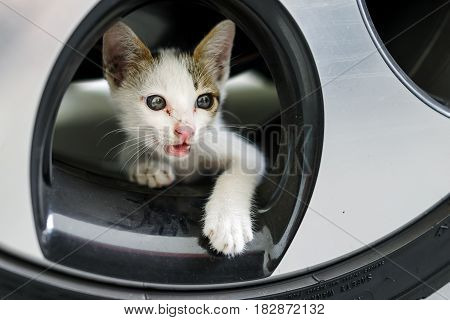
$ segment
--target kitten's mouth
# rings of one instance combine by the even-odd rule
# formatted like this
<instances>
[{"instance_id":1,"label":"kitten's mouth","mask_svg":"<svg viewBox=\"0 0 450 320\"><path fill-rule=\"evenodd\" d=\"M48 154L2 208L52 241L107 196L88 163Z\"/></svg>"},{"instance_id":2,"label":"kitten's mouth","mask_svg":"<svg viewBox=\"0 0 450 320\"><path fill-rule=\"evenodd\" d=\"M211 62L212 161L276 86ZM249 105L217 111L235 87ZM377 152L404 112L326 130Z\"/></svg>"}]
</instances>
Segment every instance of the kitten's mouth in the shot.
<instances>
[{"instance_id":1,"label":"kitten's mouth","mask_svg":"<svg viewBox=\"0 0 450 320\"><path fill-rule=\"evenodd\" d=\"M191 147L190 145L186 143L181 143L183 144L171 145L166 145L164 149L167 154L170 155L178 157L182 157L188 154L189 154L190 149Z\"/></svg>"}]
</instances>

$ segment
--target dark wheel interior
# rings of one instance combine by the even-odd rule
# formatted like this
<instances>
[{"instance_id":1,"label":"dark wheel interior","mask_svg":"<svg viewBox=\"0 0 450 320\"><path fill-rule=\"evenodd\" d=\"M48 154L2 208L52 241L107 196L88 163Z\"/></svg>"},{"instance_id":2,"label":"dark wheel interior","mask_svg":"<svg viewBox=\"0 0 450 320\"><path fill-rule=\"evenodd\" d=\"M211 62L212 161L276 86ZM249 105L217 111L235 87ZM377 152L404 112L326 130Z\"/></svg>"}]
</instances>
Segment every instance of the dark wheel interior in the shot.
<instances>
[{"instance_id":1,"label":"dark wheel interior","mask_svg":"<svg viewBox=\"0 0 450 320\"><path fill-rule=\"evenodd\" d=\"M373 25L380 44L386 49L387 58L392 60L392 68L396 69L401 72L400 76L411 82L411 90L416 93L435 108L442 111L448 116L450 115L450 51L449 47L450 19L450 6L446 0L426 1L412 1L402 0L393 2L385 0L378 1L374 0L361 1L363 9L366 9L370 19L369 23Z\"/></svg>"}]
</instances>

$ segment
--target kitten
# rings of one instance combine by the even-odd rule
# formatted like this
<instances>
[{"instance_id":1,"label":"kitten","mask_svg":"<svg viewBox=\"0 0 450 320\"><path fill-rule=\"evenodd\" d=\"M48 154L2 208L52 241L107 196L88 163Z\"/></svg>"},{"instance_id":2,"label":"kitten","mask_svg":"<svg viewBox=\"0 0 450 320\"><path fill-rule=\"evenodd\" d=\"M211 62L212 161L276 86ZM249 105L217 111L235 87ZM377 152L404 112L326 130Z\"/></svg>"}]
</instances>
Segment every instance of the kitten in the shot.
<instances>
[{"instance_id":1,"label":"kitten","mask_svg":"<svg viewBox=\"0 0 450 320\"><path fill-rule=\"evenodd\" d=\"M239 254L244 250L245 244L253 239L251 212L254 192L265 169L264 158L258 149L227 129L221 120L220 107L225 97L225 84L229 76L231 54L235 32L235 24L227 19L213 28L196 47L193 54L183 53L173 49L164 49L153 55L128 26L121 22L116 24L103 35L103 61L106 78L109 84L112 97L119 111L120 122L136 152L128 156L128 161L134 157L129 169L129 178L136 183L154 188L171 185L176 179L194 180L211 165L222 172L216 182L205 208L203 234L208 237L212 248L227 255Z\"/></svg>"}]
</instances>

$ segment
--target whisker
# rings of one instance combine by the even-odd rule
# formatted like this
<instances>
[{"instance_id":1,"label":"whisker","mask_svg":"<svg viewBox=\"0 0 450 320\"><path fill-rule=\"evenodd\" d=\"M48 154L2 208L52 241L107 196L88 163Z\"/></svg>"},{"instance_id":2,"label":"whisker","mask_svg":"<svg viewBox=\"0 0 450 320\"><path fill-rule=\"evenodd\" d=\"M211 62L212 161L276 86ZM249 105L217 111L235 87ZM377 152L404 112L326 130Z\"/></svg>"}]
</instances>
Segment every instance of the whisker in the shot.
<instances>
[{"instance_id":1,"label":"whisker","mask_svg":"<svg viewBox=\"0 0 450 320\"><path fill-rule=\"evenodd\" d=\"M117 115L112 115L112 116L105 119L100 122L95 126L98 127L107 122L115 118L116 118L117 121Z\"/></svg>"},{"instance_id":2,"label":"whisker","mask_svg":"<svg viewBox=\"0 0 450 320\"><path fill-rule=\"evenodd\" d=\"M112 130L103 135L99 140L97 144L98 145L108 136L114 133L125 132L134 131L138 131L139 129L140 128L133 127L129 127L127 128L121 128Z\"/></svg>"},{"instance_id":3,"label":"whisker","mask_svg":"<svg viewBox=\"0 0 450 320\"><path fill-rule=\"evenodd\" d=\"M126 150L131 148L134 147L138 148L140 146L138 145L142 143L143 142L139 141L135 143L125 147L118 151L111 159L112 160L114 159L119 155ZM131 149L133 150L136 148Z\"/></svg>"},{"instance_id":4,"label":"whisker","mask_svg":"<svg viewBox=\"0 0 450 320\"><path fill-rule=\"evenodd\" d=\"M141 156L147 153L151 148L151 146L146 147L148 148L144 148L143 152L139 155L136 158L130 166L130 167L135 165ZM155 149L150 153L149 157L153 154L156 149Z\"/></svg>"},{"instance_id":5,"label":"whisker","mask_svg":"<svg viewBox=\"0 0 450 320\"><path fill-rule=\"evenodd\" d=\"M104 160L109 154L109 153L115 149L120 146L128 143L135 140L137 140L141 137L135 137L137 138L133 138L120 143L116 145L110 149L109 150L106 154L105 153Z\"/></svg>"},{"instance_id":6,"label":"whisker","mask_svg":"<svg viewBox=\"0 0 450 320\"><path fill-rule=\"evenodd\" d=\"M124 164L121 169L121 172L123 172L123 171L129 162L131 160L137 155L139 159L139 153L140 153L142 149L141 148L140 150L138 145L137 150Z\"/></svg>"},{"instance_id":7,"label":"whisker","mask_svg":"<svg viewBox=\"0 0 450 320\"><path fill-rule=\"evenodd\" d=\"M123 149L118 152L112 159L114 159L116 157L125 150L132 146L135 146L139 144L140 142L136 143L134 143L134 144ZM153 147L154 144L149 144L149 146L148 144L149 148ZM144 141L143 143L145 143Z\"/></svg>"},{"instance_id":8,"label":"whisker","mask_svg":"<svg viewBox=\"0 0 450 320\"><path fill-rule=\"evenodd\" d=\"M112 151L120 146L136 140L143 139L149 137L153 137L153 135L147 135L143 136L140 136L133 138L130 139L120 143L113 147L105 154L104 159L109 155ZM115 155L114 155L112 159L113 159L119 154L125 150L140 143L140 141L137 142L126 147L125 147Z\"/></svg>"}]
</instances>

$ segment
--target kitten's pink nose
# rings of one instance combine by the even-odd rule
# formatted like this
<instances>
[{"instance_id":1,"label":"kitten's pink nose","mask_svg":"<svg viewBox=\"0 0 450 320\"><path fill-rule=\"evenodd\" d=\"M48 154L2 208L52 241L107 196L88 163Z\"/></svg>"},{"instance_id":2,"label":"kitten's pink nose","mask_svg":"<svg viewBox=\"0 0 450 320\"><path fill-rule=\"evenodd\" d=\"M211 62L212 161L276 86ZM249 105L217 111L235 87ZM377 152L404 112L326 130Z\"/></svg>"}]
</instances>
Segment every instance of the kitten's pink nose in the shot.
<instances>
[{"instance_id":1,"label":"kitten's pink nose","mask_svg":"<svg viewBox=\"0 0 450 320\"><path fill-rule=\"evenodd\" d=\"M181 124L179 124L175 126L175 134L179 136L182 140L184 142L194 135L194 129L191 127L187 125Z\"/></svg>"}]
</instances>

